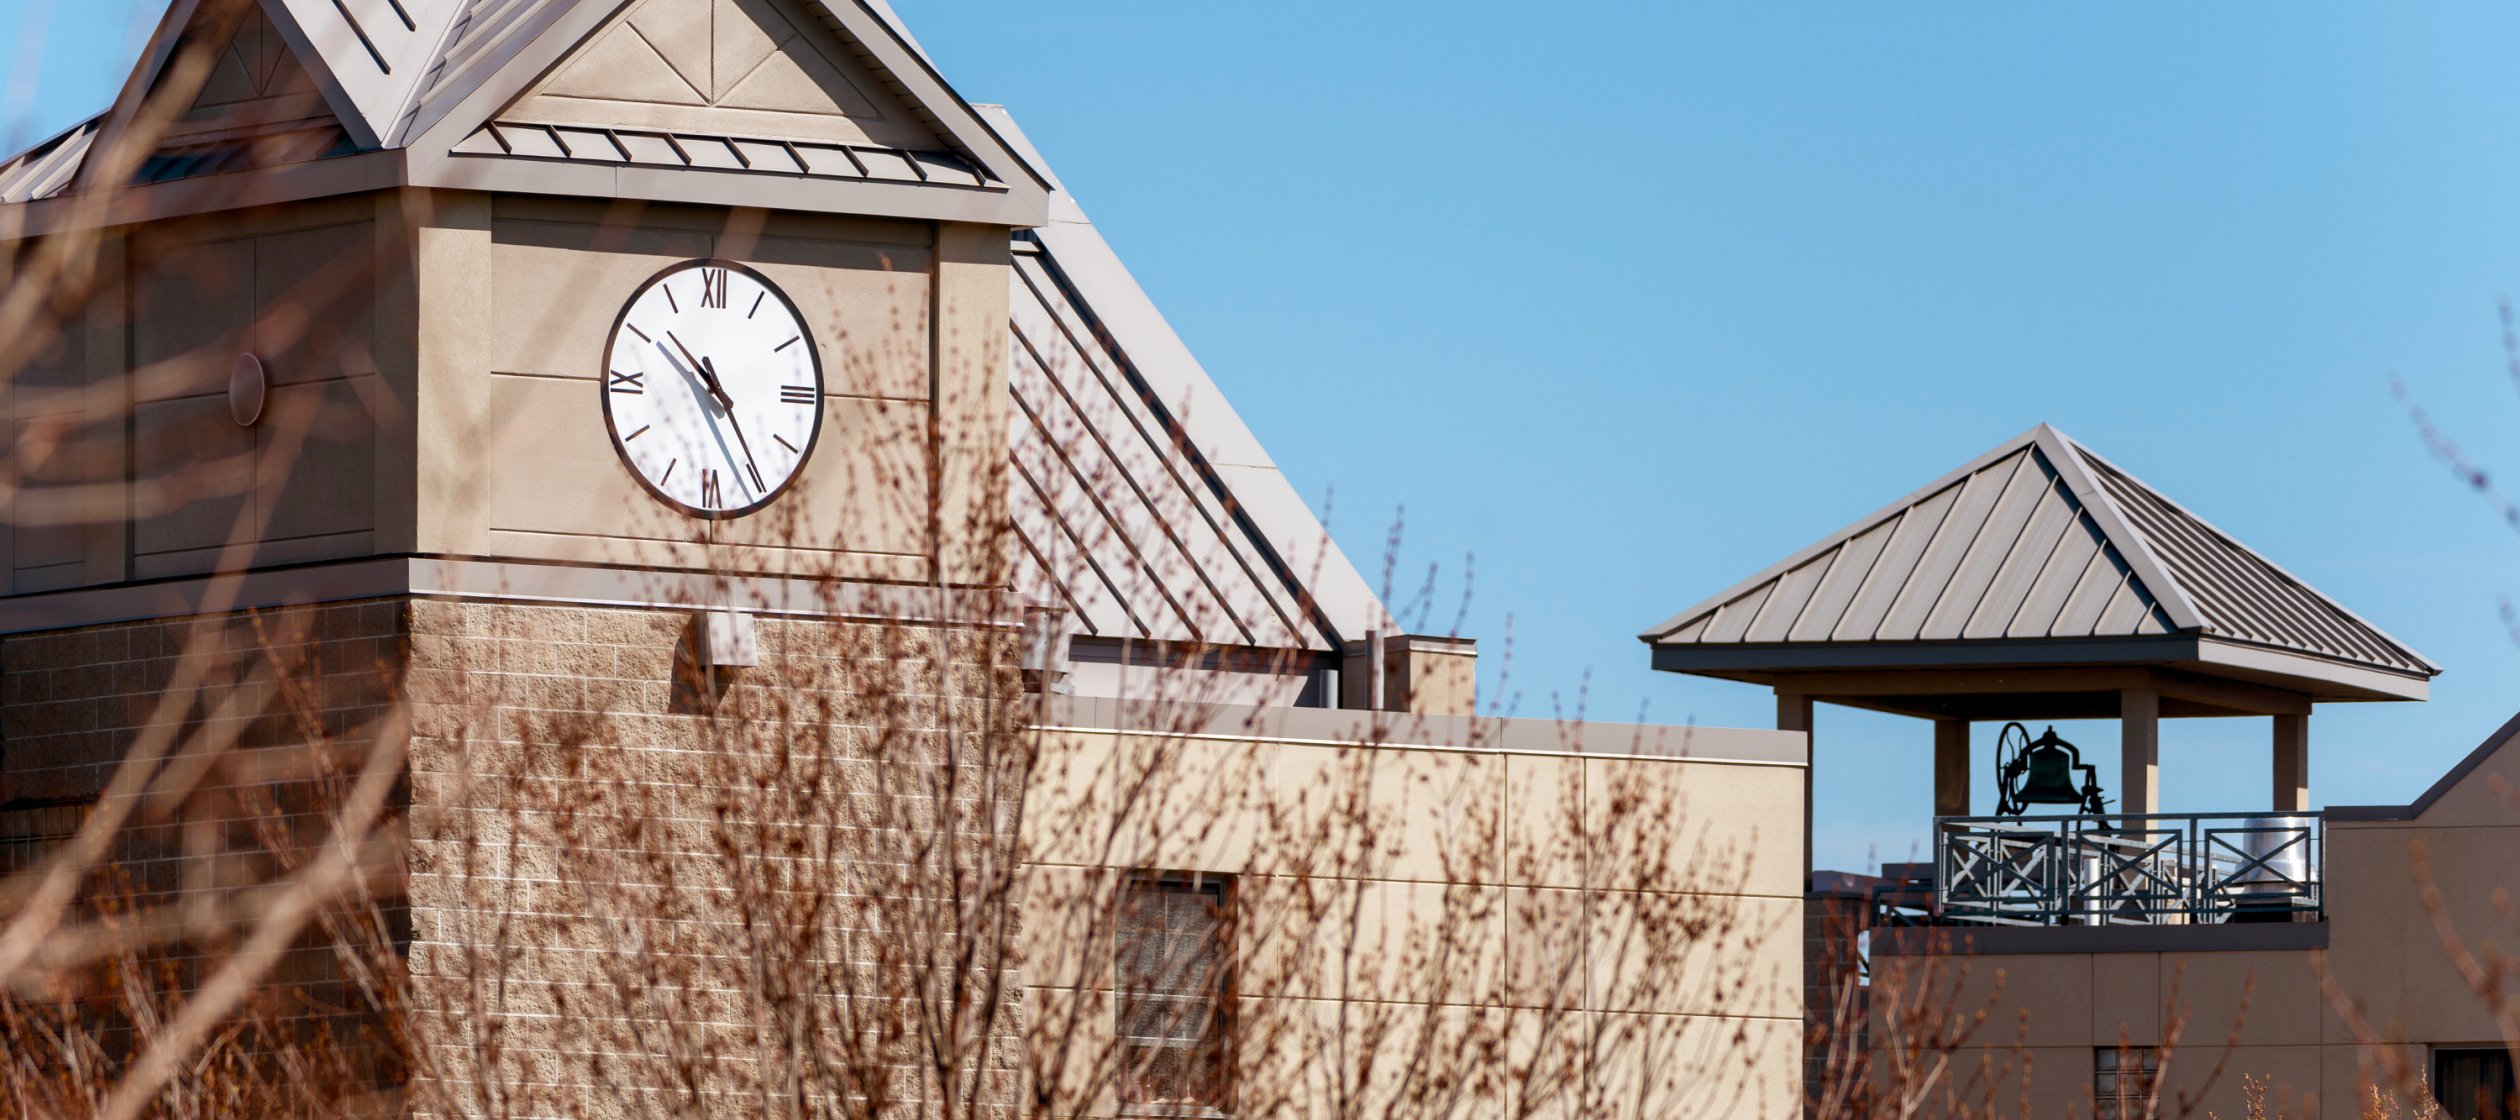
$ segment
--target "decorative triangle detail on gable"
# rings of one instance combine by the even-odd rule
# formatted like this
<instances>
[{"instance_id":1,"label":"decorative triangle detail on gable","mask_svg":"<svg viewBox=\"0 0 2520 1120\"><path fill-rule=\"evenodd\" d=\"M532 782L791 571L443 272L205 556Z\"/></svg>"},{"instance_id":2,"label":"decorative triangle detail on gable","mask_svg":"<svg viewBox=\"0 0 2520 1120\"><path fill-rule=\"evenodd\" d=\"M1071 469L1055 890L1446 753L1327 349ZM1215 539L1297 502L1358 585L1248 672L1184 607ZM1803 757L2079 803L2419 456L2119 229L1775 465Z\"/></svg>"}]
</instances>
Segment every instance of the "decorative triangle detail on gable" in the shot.
<instances>
[{"instance_id":1,"label":"decorative triangle detail on gable","mask_svg":"<svg viewBox=\"0 0 2520 1120\"><path fill-rule=\"evenodd\" d=\"M572 51L494 119L499 122L656 130L789 140L810 140L914 150L949 148L859 57L858 51L792 0L639 0Z\"/></svg>"},{"instance_id":2,"label":"decorative triangle detail on gable","mask_svg":"<svg viewBox=\"0 0 2520 1120\"><path fill-rule=\"evenodd\" d=\"M173 146L214 134L223 136L293 130L328 125L337 120L308 70L296 57L276 26L258 9L242 21L228 41L215 54L209 72L191 106L168 126L161 143Z\"/></svg>"}]
</instances>

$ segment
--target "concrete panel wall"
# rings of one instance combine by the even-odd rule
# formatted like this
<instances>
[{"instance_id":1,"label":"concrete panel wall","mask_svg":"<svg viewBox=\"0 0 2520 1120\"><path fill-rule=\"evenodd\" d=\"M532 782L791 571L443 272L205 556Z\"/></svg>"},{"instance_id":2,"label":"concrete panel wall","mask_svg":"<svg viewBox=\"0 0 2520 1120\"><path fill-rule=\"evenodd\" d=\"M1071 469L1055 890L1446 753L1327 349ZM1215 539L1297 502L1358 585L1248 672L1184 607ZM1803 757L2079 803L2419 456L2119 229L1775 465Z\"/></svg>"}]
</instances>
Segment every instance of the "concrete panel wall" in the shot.
<instances>
[{"instance_id":1,"label":"concrete panel wall","mask_svg":"<svg viewBox=\"0 0 2520 1120\"><path fill-rule=\"evenodd\" d=\"M47 338L9 393L0 434L35 488L15 498L0 543L0 569L11 595L261 565L413 552L925 582L936 576L941 538L950 582L1002 581L1007 256L1003 228L668 207L622 212L594 204L413 190L337 198L151 227L109 241L96 297ZM787 292L811 327L825 373L824 424L802 479L771 508L735 521L701 522L656 503L618 460L604 427L598 373L615 313L641 282L668 264L713 254L749 262ZM241 353L258 357L269 381L260 420L244 428L230 418L229 369Z\"/></svg>"},{"instance_id":2,"label":"concrete panel wall","mask_svg":"<svg viewBox=\"0 0 2520 1120\"><path fill-rule=\"evenodd\" d=\"M96 292L46 345L10 392L7 436L33 488L10 503L8 593L28 593L137 578L198 574L224 563L267 565L372 553L379 516L380 421L405 412L395 391L380 379L380 304L396 286L396 258L380 252L376 199L358 196L157 226L106 240ZM229 405L229 370L241 353L260 360L269 383L261 416L250 428L236 424ZM227 545L239 539L254 542L230 555Z\"/></svg>"},{"instance_id":3,"label":"concrete panel wall","mask_svg":"<svg viewBox=\"0 0 2520 1120\"><path fill-rule=\"evenodd\" d=\"M1075 1030L1108 1033L1116 972L1102 922L1131 872L1201 873L1232 876L1238 1078L1264 1096L1357 1092L1415 1092L1406 1076L1339 1064L1362 1053L1399 1066L1432 1053L1431 1069L1476 1065L1481 1045L1553 1046L1588 1039L1578 1072L1620 1115L1787 1116L1800 1110L1800 858L1774 844L1799 835L1801 768L1794 766L1275 740L1221 727L1185 734L1060 731L1049 739L1027 809L1026 998L1043 1011L1045 1040L1073 1012ZM1486 1073L1500 1093L1520 1084L1501 1062ZM1105 1115L1117 1105L1107 1094L1087 1112ZM1338 1044L1380 1037L1381 1048Z\"/></svg>"},{"instance_id":4,"label":"concrete panel wall","mask_svg":"<svg viewBox=\"0 0 2520 1120\"><path fill-rule=\"evenodd\" d=\"M2040 1072L2032 1099L2043 1110L2061 1110L2091 1089L2091 1050L2119 1044L2176 1048L2163 1082L2165 1106L2240 1114L2245 1080L2258 1080L2276 1114L2339 1117L2364 1116L2373 1085L2393 1086L2379 1055L2394 1053L2413 1076L2427 1076L2435 1047L2502 1046L2493 1000L2480 995L2459 962L2508 959L2520 946L2506 912L2513 865L2520 865L2520 807L2510 794L2520 767L2507 744L2492 745L2424 810L2404 820L2329 820L2324 854L2325 950L1877 955L1870 1027L1878 1081L1884 1056L1953 1016L1986 1012L1990 1024L1962 1048L1976 1059L1998 1063L2023 1050L2073 1065L2074 1079ZM2195 931L2245 939L2251 927ZM1929 993L1931 1015L1917 1011Z\"/></svg>"},{"instance_id":5,"label":"concrete panel wall","mask_svg":"<svg viewBox=\"0 0 2520 1120\"><path fill-rule=\"evenodd\" d=\"M423 259L418 340L422 402L418 539L422 551L587 562L735 569L891 580L924 580L931 575L934 431L958 434L970 416L934 423L935 307L937 262L934 226L695 209L648 208L635 215L560 200L502 199L441 210L419 235ZM812 329L826 375L824 427L797 486L760 514L711 524L656 503L618 460L603 420L599 381L606 342L621 306L656 272L679 261L714 254L751 263L789 294ZM952 330L1004 335L1003 263L996 270L999 307L964 306Z\"/></svg>"}]
</instances>

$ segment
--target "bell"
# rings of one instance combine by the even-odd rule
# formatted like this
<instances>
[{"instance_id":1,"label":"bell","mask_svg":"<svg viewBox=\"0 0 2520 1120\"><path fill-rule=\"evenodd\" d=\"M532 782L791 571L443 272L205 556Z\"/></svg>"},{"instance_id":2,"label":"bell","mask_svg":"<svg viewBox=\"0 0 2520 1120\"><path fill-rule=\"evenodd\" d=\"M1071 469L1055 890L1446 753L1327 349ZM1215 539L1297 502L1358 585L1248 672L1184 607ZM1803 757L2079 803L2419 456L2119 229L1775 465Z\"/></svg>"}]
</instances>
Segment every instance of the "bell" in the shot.
<instances>
[{"instance_id":1,"label":"bell","mask_svg":"<svg viewBox=\"0 0 2520 1120\"><path fill-rule=\"evenodd\" d=\"M2025 803L2078 805L2086 800L2084 792L2073 781L2073 771L2079 760L2077 752L2057 736L2051 727L2024 751L2026 771L2016 800Z\"/></svg>"}]
</instances>

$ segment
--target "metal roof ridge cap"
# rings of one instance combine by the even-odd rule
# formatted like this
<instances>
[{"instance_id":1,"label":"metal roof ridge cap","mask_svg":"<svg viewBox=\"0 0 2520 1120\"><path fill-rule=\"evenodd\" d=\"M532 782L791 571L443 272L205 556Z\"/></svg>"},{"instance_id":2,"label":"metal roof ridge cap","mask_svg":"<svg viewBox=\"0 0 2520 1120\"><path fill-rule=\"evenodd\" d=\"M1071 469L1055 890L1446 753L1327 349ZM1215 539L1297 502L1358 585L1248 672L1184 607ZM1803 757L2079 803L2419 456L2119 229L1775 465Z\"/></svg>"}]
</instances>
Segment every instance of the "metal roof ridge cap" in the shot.
<instances>
[{"instance_id":1,"label":"metal roof ridge cap","mask_svg":"<svg viewBox=\"0 0 2520 1120\"><path fill-rule=\"evenodd\" d=\"M325 52L312 30L299 18L300 14L285 0L263 0L258 6L263 16L281 36L286 47L317 86L318 91L353 141L361 148L372 149L386 147L387 132L395 122L391 118L381 123L371 120L335 64L335 58ZM362 47L390 79L390 64L345 6L335 8ZM397 84L408 84L408 76L396 80Z\"/></svg>"},{"instance_id":2,"label":"metal roof ridge cap","mask_svg":"<svg viewBox=\"0 0 2520 1120\"><path fill-rule=\"evenodd\" d=\"M1698 618L1813 559L1831 547L1839 547L1927 499L2030 444L2044 424L2009 439L1930 482L1856 520L1736 584L1639 634L1639 641L1652 645Z\"/></svg>"},{"instance_id":3,"label":"metal roof ridge cap","mask_svg":"<svg viewBox=\"0 0 2520 1120\"><path fill-rule=\"evenodd\" d=\"M456 88L438 91L443 96L423 98L399 140L402 147L428 146L443 149L427 154L432 165L452 157L453 146L491 120L545 72L560 62L570 49L595 34L604 23L629 5L631 0L557 0L521 13L518 24L492 46L467 62L462 73L448 79ZM568 40L544 54L544 47L558 36ZM531 70L515 81L503 80L519 70ZM475 102L486 98L494 103L474 111ZM538 59L528 67L519 67L519 59ZM577 31L563 31L582 22L587 25ZM426 115L431 105L439 106L433 115Z\"/></svg>"},{"instance_id":4,"label":"metal roof ridge cap","mask_svg":"<svg viewBox=\"0 0 2520 1120\"><path fill-rule=\"evenodd\" d=\"M417 113L432 83L432 78L445 63L447 53L457 44L461 32L469 23L473 0L456 0L438 31L437 40L421 58L392 109L388 122L390 132L379 137L381 145L390 148L401 148L417 126Z\"/></svg>"},{"instance_id":5,"label":"metal roof ridge cap","mask_svg":"<svg viewBox=\"0 0 2520 1120\"><path fill-rule=\"evenodd\" d=\"M2117 544L2126 561L2144 580L2158 602L2179 629L2215 633L2196 604L2152 547L2151 543L2108 493L2082 456L2089 453L2076 441L2045 422L2034 428L2034 436L2060 473L2068 477L2069 486L2102 526L2104 534Z\"/></svg>"},{"instance_id":6,"label":"metal roof ridge cap","mask_svg":"<svg viewBox=\"0 0 2520 1120\"><path fill-rule=\"evenodd\" d=\"M2115 463L2066 437L2083 454L2146 490L2159 500L2248 556L2264 564L2282 578L2366 628L2408 655L2436 676L2444 669L2409 645L2318 589L2236 537Z\"/></svg>"}]
</instances>

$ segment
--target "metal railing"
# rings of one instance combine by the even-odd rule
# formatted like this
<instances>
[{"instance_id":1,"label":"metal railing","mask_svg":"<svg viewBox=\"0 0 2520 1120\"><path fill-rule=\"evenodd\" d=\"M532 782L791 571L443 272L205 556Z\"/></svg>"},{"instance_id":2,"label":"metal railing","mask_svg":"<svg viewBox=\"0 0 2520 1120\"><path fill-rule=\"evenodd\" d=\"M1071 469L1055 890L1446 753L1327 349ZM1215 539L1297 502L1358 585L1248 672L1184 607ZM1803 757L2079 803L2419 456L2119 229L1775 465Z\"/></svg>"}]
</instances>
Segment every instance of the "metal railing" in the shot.
<instances>
[{"instance_id":1,"label":"metal railing","mask_svg":"<svg viewBox=\"0 0 2520 1120\"><path fill-rule=\"evenodd\" d=\"M2153 814L2106 817L1937 817L1932 921L2020 925L2202 924L2242 921L2289 921L2321 910L2323 839L2318 815Z\"/></svg>"}]
</instances>

